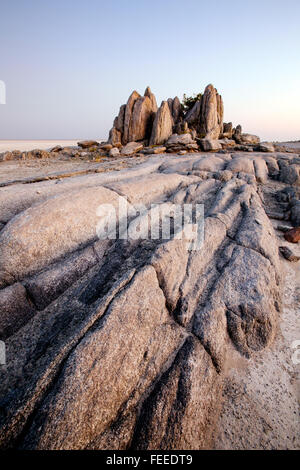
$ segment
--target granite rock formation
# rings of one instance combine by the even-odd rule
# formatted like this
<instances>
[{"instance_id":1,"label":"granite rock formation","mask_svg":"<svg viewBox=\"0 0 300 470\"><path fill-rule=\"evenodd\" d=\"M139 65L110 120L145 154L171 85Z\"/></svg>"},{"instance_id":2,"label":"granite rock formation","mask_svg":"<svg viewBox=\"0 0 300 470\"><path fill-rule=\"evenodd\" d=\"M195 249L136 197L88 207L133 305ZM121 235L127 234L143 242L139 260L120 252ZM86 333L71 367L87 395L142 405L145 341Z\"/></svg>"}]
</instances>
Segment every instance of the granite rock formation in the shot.
<instances>
[{"instance_id":1,"label":"granite rock formation","mask_svg":"<svg viewBox=\"0 0 300 470\"><path fill-rule=\"evenodd\" d=\"M0 188L1 229L0 234L0 334L7 347L7 366L0 366L0 448L37 449L194 449L210 447L215 420L232 350L236 350L241 357L248 358L270 345L275 337L281 302L281 277L277 239L267 213L282 211L288 220L290 213L289 203L295 205L295 192L287 192L288 202L274 196L272 191L274 180L283 188L286 183L279 181L281 172L286 173L286 166L298 165L293 155L236 152L232 153L196 153L182 157L154 155L131 169L69 177L59 184L49 180L27 184L9 182ZM143 203L147 209L143 220L150 216L151 204L162 204L166 207L191 203L204 204L204 241L200 249L189 251L185 240L173 238L166 240L155 239L103 240L96 237L97 206L102 203L117 207L120 197L127 198L130 207ZM191 134L169 137L166 146L194 145ZM128 108L133 108L140 98L134 95ZM127 118L126 123L130 132L137 128ZM137 214L133 212L129 222L136 222ZM171 116L169 104L165 101L164 108ZM135 115L143 108L141 100Z\"/></svg>"},{"instance_id":2,"label":"granite rock formation","mask_svg":"<svg viewBox=\"0 0 300 470\"><path fill-rule=\"evenodd\" d=\"M154 116L157 110L157 105L155 97L148 86L143 96L139 95L136 91L133 91L128 100L126 105L121 105L118 116L114 119L114 125L110 132L109 141L111 144L121 143L125 145L130 142L144 140L150 138Z\"/></svg>"},{"instance_id":3,"label":"granite rock formation","mask_svg":"<svg viewBox=\"0 0 300 470\"><path fill-rule=\"evenodd\" d=\"M219 138L223 132L223 103L222 98L217 91L212 85L208 85L205 90L201 100L196 102L193 108L184 115L181 103L178 97L170 98L166 101L163 101L159 109L157 109L156 99L148 86L147 88L143 97L142 97L135 91L131 94L126 105L121 106L118 116L115 118L114 123L109 135L109 143L116 145L120 144L125 145L129 142L136 141L147 141L151 145L159 145L164 143L173 132L195 132L195 137L198 133L199 136L214 140Z\"/></svg>"}]
</instances>

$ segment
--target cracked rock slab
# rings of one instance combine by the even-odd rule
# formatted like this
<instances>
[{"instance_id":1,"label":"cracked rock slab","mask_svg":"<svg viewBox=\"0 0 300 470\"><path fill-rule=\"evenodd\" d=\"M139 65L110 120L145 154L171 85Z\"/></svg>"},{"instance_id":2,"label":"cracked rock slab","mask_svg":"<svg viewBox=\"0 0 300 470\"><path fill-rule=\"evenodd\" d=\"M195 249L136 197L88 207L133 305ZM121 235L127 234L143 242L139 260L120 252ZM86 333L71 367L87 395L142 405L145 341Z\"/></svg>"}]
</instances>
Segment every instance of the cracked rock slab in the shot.
<instances>
[{"instance_id":1,"label":"cracked rock slab","mask_svg":"<svg viewBox=\"0 0 300 470\"><path fill-rule=\"evenodd\" d=\"M22 184L1 188L0 195L3 225L0 235L0 324L6 341L8 365L0 370L0 444L2 448L45 449L196 449L209 447L223 385L226 378L228 357L233 347L242 358L248 358L270 346L276 334L279 313L281 280L276 236L266 212L269 199L263 200L261 188L272 184L285 166L278 164L278 154L266 155L252 152L251 157L241 154L203 154L156 156L137 167L103 174L72 177L57 185L50 181L28 185L27 194ZM137 213L131 215L130 223L147 220L151 204L164 203L167 208L174 204L204 204L204 240L200 250L188 251L186 240L98 240L96 236L97 208L102 202L118 206L120 195L131 204L144 204L146 212L140 220ZM129 130L132 109L139 96L133 95L119 117ZM284 158L286 165L294 165L289 158Z\"/></svg>"}]
</instances>

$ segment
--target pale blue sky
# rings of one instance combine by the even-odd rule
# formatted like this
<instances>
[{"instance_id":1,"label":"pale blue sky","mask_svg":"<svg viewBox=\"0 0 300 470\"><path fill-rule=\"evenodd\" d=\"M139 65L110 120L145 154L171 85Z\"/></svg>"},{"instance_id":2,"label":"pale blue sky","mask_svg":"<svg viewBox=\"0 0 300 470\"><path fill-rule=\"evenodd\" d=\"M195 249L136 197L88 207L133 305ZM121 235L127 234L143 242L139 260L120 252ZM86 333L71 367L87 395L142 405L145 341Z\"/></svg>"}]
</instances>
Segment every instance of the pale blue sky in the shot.
<instances>
[{"instance_id":1,"label":"pale blue sky","mask_svg":"<svg viewBox=\"0 0 300 470\"><path fill-rule=\"evenodd\" d=\"M198 93L209 83L213 83L223 97L225 106L225 120L241 123L245 131L258 134L264 139L300 139L300 0L150 0L50 0L0 0L0 80L5 81L7 90L6 105L0 105L0 139L35 139L106 138L114 117L133 89L143 93L148 84L156 95L158 103L171 96Z\"/></svg>"}]
</instances>

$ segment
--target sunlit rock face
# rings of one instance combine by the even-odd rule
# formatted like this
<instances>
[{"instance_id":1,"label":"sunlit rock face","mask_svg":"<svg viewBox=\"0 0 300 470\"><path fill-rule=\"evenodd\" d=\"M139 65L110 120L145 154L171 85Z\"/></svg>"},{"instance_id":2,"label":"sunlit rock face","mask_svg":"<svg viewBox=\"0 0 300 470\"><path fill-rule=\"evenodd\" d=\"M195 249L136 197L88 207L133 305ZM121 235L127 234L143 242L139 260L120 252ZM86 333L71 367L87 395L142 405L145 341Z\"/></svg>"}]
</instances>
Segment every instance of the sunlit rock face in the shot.
<instances>
[{"instance_id":1,"label":"sunlit rock face","mask_svg":"<svg viewBox=\"0 0 300 470\"><path fill-rule=\"evenodd\" d=\"M182 106L178 97L170 98L166 101L163 101L159 109L158 109L155 97L148 86L143 97L137 91L133 91L128 100L126 105L121 106L118 116L115 118L114 123L109 135L109 143L116 145L120 144L125 145L129 142L138 141L143 141L150 145L159 145L164 143L170 136L173 132L188 132L195 131L194 138L198 133L200 137L213 140L218 139L223 132L223 117L224 111L222 98L217 91L212 85L208 85L205 90L200 100L196 102L193 108L184 114Z\"/></svg>"},{"instance_id":2,"label":"sunlit rock face","mask_svg":"<svg viewBox=\"0 0 300 470\"><path fill-rule=\"evenodd\" d=\"M2 448L16 447L28 449L197 449L209 447L213 425L215 421L232 348L243 358L249 358L271 345L276 333L280 304L281 280L277 239L261 199L261 192L278 172L297 164L295 158L287 154L284 167L277 165L278 154L235 152L237 153L197 153L186 155L152 155L133 168L71 177L58 185L49 180L32 184L9 184L0 188L1 219L4 223L0 233L0 331L9 351L9 363L0 370L0 399L3 412L0 416L0 444ZM144 204L147 218L152 205L162 202L167 205L204 204L204 239L200 249L189 251L183 239L96 239L95 234L98 204L108 204L117 209L120 196L133 204ZM190 133L170 136L165 146L194 145ZM169 103L163 102L164 110L172 120ZM293 197L293 192L281 192L281 198Z\"/></svg>"}]
</instances>

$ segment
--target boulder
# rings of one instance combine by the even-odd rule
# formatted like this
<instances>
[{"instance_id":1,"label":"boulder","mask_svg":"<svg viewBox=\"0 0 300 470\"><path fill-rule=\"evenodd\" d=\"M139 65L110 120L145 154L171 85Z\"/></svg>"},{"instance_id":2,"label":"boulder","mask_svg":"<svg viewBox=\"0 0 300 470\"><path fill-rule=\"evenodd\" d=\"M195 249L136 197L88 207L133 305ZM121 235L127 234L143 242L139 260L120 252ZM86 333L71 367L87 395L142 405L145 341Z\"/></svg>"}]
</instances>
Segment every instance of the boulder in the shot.
<instances>
[{"instance_id":1,"label":"boulder","mask_svg":"<svg viewBox=\"0 0 300 470\"><path fill-rule=\"evenodd\" d=\"M92 147L97 146L99 145L97 141L91 140L88 140L84 141L78 142L78 146L84 149L88 149Z\"/></svg>"},{"instance_id":2,"label":"boulder","mask_svg":"<svg viewBox=\"0 0 300 470\"><path fill-rule=\"evenodd\" d=\"M213 151L222 149L222 147L221 142L220 144L218 140L215 140L206 138L204 139L198 139L198 142L200 146L203 151Z\"/></svg>"},{"instance_id":3,"label":"boulder","mask_svg":"<svg viewBox=\"0 0 300 470\"><path fill-rule=\"evenodd\" d=\"M140 140L149 139L151 132L154 114L152 106L152 102L148 96L144 96L139 98L136 102L133 108L129 129L128 134L128 140L131 142Z\"/></svg>"},{"instance_id":4,"label":"boulder","mask_svg":"<svg viewBox=\"0 0 300 470\"><path fill-rule=\"evenodd\" d=\"M107 151L111 150L114 147L109 143L104 143L99 145L99 149Z\"/></svg>"},{"instance_id":5,"label":"boulder","mask_svg":"<svg viewBox=\"0 0 300 470\"><path fill-rule=\"evenodd\" d=\"M109 154L110 157L116 157L120 156L120 152L118 148L116 147L112 147L114 148L110 149Z\"/></svg>"},{"instance_id":6,"label":"boulder","mask_svg":"<svg viewBox=\"0 0 300 470\"><path fill-rule=\"evenodd\" d=\"M274 145L270 142L264 142L259 144L259 151L264 152L274 152L275 150Z\"/></svg>"},{"instance_id":7,"label":"boulder","mask_svg":"<svg viewBox=\"0 0 300 470\"><path fill-rule=\"evenodd\" d=\"M126 156L128 156L134 154L143 149L143 144L142 144L135 142L129 142L128 144L121 149L121 155Z\"/></svg>"},{"instance_id":8,"label":"boulder","mask_svg":"<svg viewBox=\"0 0 300 470\"><path fill-rule=\"evenodd\" d=\"M240 136L240 140L242 144L257 144L260 142L260 138L258 136L250 134L244 133L243 132Z\"/></svg>"},{"instance_id":9,"label":"boulder","mask_svg":"<svg viewBox=\"0 0 300 470\"><path fill-rule=\"evenodd\" d=\"M114 127L110 130L109 137L109 139L108 140L110 144L114 146L119 145L121 145L121 140L122 140L121 136L122 136L121 132Z\"/></svg>"},{"instance_id":10,"label":"boulder","mask_svg":"<svg viewBox=\"0 0 300 470\"><path fill-rule=\"evenodd\" d=\"M172 134L173 120L167 101L162 101L161 105L156 114L153 125L150 141L150 145L159 145L164 143Z\"/></svg>"},{"instance_id":11,"label":"boulder","mask_svg":"<svg viewBox=\"0 0 300 470\"><path fill-rule=\"evenodd\" d=\"M118 116L116 117L114 122L114 126L118 131L123 132L124 125L124 121L125 115L126 105L124 104L125 105L121 105Z\"/></svg>"},{"instance_id":12,"label":"boulder","mask_svg":"<svg viewBox=\"0 0 300 470\"><path fill-rule=\"evenodd\" d=\"M185 145L195 143L192 138L191 134L190 133L186 133L181 135L173 134L169 137L166 143L167 146L180 144L181 145Z\"/></svg>"},{"instance_id":13,"label":"boulder","mask_svg":"<svg viewBox=\"0 0 300 470\"><path fill-rule=\"evenodd\" d=\"M300 260L300 257L295 255L288 247L284 246L280 246L279 249L279 251L284 258L291 262L296 262Z\"/></svg>"},{"instance_id":14,"label":"boulder","mask_svg":"<svg viewBox=\"0 0 300 470\"><path fill-rule=\"evenodd\" d=\"M294 243L298 243L300 240L300 227L297 227L290 230L285 233L284 234L284 238L289 242Z\"/></svg>"},{"instance_id":15,"label":"boulder","mask_svg":"<svg viewBox=\"0 0 300 470\"><path fill-rule=\"evenodd\" d=\"M223 137L227 137L227 138L231 139L233 134L233 129L232 122L228 123L224 123L223 126Z\"/></svg>"}]
</instances>

